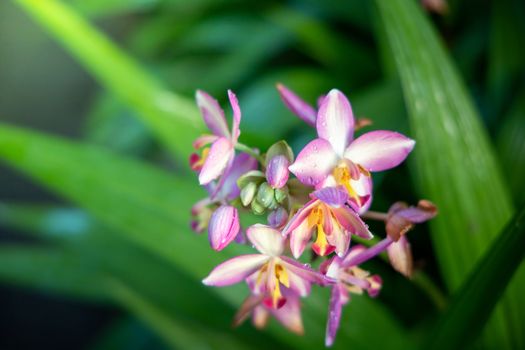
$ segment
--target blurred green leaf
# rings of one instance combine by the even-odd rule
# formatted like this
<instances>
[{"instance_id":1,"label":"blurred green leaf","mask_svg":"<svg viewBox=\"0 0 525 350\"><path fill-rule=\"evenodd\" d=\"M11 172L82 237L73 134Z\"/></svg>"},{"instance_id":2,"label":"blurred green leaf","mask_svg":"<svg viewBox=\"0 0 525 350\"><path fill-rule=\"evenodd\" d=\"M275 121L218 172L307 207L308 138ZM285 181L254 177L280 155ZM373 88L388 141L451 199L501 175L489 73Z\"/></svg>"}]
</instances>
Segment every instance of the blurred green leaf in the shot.
<instances>
[{"instance_id":1,"label":"blurred green leaf","mask_svg":"<svg viewBox=\"0 0 525 350\"><path fill-rule=\"evenodd\" d=\"M498 117L505 105L509 105L510 100L515 92L515 87L518 80L523 80L522 78L525 73L525 50L517 49L523 46L525 33L525 24L523 20L525 13L525 7L522 1L517 0L499 0L491 3L491 15L489 45L488 86L491 99L490 102L494 105L490 117L496 123L500 120Z\"/></svg>"},{"instance_id":2,"label":"blurred green leaf","mask_svg":"<svg viewBox=\"0 0 525 350\"><path fill-rule=\"evenodd\" d=\"M191 150L191 143L198 134L202 128L203 124L196 107L192 101L168 91L164 86L141 69L132 58L128 56L81 17L63 3L55 0L14 0L24 9L38 21L77 58L91 74L95 76L100 83L126 103L173 153L186 159Z\"/></svg>"},{"instance_id":3,"label":"blurred green leaf","mask_svg":"<svg viewBox=\"0 0 525 350\"><path fill-rule=\"evenodd\" d=\"M79 144L4 125L0 127L0 158L53 190L85 208L95 217L115 230L121 238L135 243L167 261L191 278L199 280L209 272L213 266L229 257L246 251L250 248L233 244L220 253L210 251L205 237L200 237L188 232L189 208L198 196L194 186L184 179L173 177L142 163L114 155L97 147ZM345 344L353 344L356 349L374 349L383 340L376 336L376 327L380 327L389 339L389 346L402 345L407 348L409 340L404 332L388 313L378 304L363 298L356 298L346 313L345 320L342 325L337 348L343 348ZM322 342L328 305L326 291L320 291L305 301L306 336L300 337L291 335L280 327L271 326L271 333L290 347L299 348L317 348ZM118 268L120 279L124 274L129 278L133 278L136 284L141 285L150 279L157 280L151 272L146 273L128 269L130 254L118 254L102 242L98 249L94 249L101 259L110 262L118 258L122 262ZM207 293L217 294L231 306L238 307L243 297L248 293L240 284L233 288L206 288ZM192 313L209 311L201 308L200 300L191 298L184 299L183 295L195 295L202 287L180 295ZM178 297L171 294L163 297L169 301ZM160 287L149 293L167 292ZM371 321L370 327L362 326Z\"/></svg>"},{"instance_id":4,"label":"blurred green leaf","mask_svg":"<svg viewBox=\"0 0 525 350\"><path fill-rule=\"evenodd\" d=\"M523 207L500 235L476 266L474 270L455 295L447 311L441 318L435 329L430 333L425 345L422 349L463 349L475 340L476 336L487 321L493 309L500 298L515 272L517 271L525 256L525 207Z\"/></svg>"},{"instance_id":5,"label":"blurred green leaf","mask_svg":"<svg viewBox=\"0 0 525 350\"><path fill-rule=\"evenodd\" d=\"M88 349L93 350L112 350L116 349L137 350L162 350L167 349L165 345L158 340L151 331L135 318L126 316L112 322L103 332L103 334L98 336L96 340Z\"/></svg>"},{"instance_id":6,"label":"blurred green leaf","mask_svg":"<svg viewBox=\"0 0 525 350\"><path fill-rule=\"evenodd\" d=\"M162 1L158 0L69 0L70 5L80 12L86 15L95 17L119 15L150 9Z\"/></svg>"},{"instance_id":7,"label":"blurred green leaf","mask_svg":"<svg viewBox=\"0 0 525 350\"><path fill-rule=\"evenodd\" d=\"M434 248L445 280L451 290L456 290L495 238L512 214L511 202L487 135L463 84L431 26L415 2L402 0L376 0L382 20L385 27L401 80L410 118L411 127L418 144L414 153L419 178L424 196L435 202L440 210L438 218L432 221ZM488 347L520 348L525 346L524 334L515 330L525 328L524 317L525 305L521 296L525 293L525 274L518 273L487 329L485 340Z\"/></svg>"},{"instance_id":8,"label":"blurred green leaf","mask_svg":"<svg viewBox=\"0 0 525 350\"><path fill-rule=\"evenodd\" d=\"M108 296L105 291L105 282L97 271L84 264L82 259L73 253L65 253L44 247L22 247L18 245L1 245L0 250L0 279L10 284L22 287L30 287L73 296L86 300L105 301L109 300Z\"/></svg>"},{"instance_id":9,"label":"blurred green leaf","mask_svg":"<svg viewBox=\"0 0 525 350\"><path fill-rule=\"evenodd\" d=\"M509 187L514 198L514 202L518 205L525 203L525 110L525 89L518 94L515 102L510 111L508 116L502 125L497 138L498 152L504 171L505 176L508 181Z\"/></svg>"}]
</instances>

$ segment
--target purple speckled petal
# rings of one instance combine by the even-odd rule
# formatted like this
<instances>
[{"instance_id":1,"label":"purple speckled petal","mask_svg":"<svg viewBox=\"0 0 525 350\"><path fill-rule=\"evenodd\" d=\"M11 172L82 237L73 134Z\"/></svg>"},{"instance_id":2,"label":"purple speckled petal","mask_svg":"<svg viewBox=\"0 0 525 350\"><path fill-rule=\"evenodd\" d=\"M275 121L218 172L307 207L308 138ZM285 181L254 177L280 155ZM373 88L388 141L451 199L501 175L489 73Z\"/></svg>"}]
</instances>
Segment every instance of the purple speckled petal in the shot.
<instances>
[{"instance_id":1,"label":"purple speckled petal","mask_svg":"<svg viewBox=\"0 0 525 350\"><path fill-rule=\"evenodd\" d=\"M318 199L330 206L336 208L343 206L347 202L348 198L348 193L343 186L336 187L328 187L317 190L311 194L313 197Z\"/></svg>"},{"instance_id":2,"label":"purple speckled petal","mask_svg":"<svg viewBox=\"0 0 525 350\"><path fill-rule=\"evenodd\" d=\"M289 172L288 168L290 164L288 159L283 155L278 155L271 158L267 166L266 173L266 177L269 183L272 188L277 189L281 188L286 185L289 177Z\"/></svg>"},{"instance_id":3,"label":"purple speckled petal","mask_svg":"<svg viewBox=\"0 0 525 350\"><path fill-rule=\"evenodd\" d=\"M317 116L317 112L314 108L304 101L292 91L282 84L277 84L277 88L283 101L289 110L300 118L308 124L315 127L316 123Z\"/></svg>"},{"instance_id":4,"label":"purple speckled petal","mask_svg":"<svg viewBox=\"0 0 525 350\"><path fill-rule=\"evenodd\" d=\"M293 164L288 169L304 184L310 186L314 186L325 179L331 172L336 165L339 159L328 141L321 139L315 139L304 147Z\"/></svg>"},{"instance_id":5,"label":"purple speckled petal","mask_svg":"<svg viewBox=\"0 0 525 350\"><path fill-rule=\"evenodd\" d=\"M229 139L223 138L221 137L213 143L199 175L199 183L202 185L206 185L220 176L229 164L234 154L234 149L232 144Z\"/></svg>"},{"instance_id":6,"label":"purple speckled petal","mask_svg":"<svg viewBox=\"0 0 525 350\"><path fill-rule=\"evenodd\" d=\"M215 99L205 92L197 89L196 96L196 101L199 108L203 117L205 123L210 130L216 135L221 137L230 138L230 134L226 120L224 116L224 113Z\"/></svg>"},{"instance_id":7,"label":"purple speckled petal","mask_svg":"<svg viewBox=\"0 0 525 350\"><path fill-rule=\"evenodd\" d=\"M319 137L330 142L335 152L342 157L346 149L352 140L354 129L354 119L352 110L349 102L345 95L338 90L332 89L324 99L319 109L316 124L317 131Z\"/></svg>"},{"instance_id":8,"label":"purple speckled petal","mask_svg":"<svg viewBox=\"0 0 525 350\"><path fill-rule=\"evenodd\" d=\"M386 170L395 167L405 160L405 159L415 146L415 141L403 135L396 132L381 130L364 133L360 137L353 141L344 153L344 157L355 163L361 165L368 170L373 172Z\"/></svg>"},{"instance_id":9,"label":"purple speckled petal","mask_svg":"<svg viewBox=\"0 0 525 350\"><path fill-rule=\"evenodd\" d=\"M208 228L208 236L211 247L215 250L219 251L223 249L233 241L237 236L240 230L239 216L238 215L237 209L231 206L223 205L214 211L211 217Z\"/></svg>"},{"instance_id":10,"label":"purple speckled petal","mask_svg":"<svg viewBox=\"0 0 525 350\"><path fill-rule=\"evenodd\" d=\"M267 256L260 254L251 254L249 255L243 255L230 259L215 267L212 271L203 281L204 285L215 286L225 286L234 284L242 281L260 268L268 260Z\"/></svg>"},{"instance_id":11,"label":"purple speckled petal","mask_svg":"<svg viewBox=\"0 0 525 350\"><path fill-rule=\"evenodd\" d=\"M228 94L233 113L232 133L231 134L233 144L234 142L235 144L240 134L239 125L240 125L241 117L241 112L237 98L235 94L230 90L228 90Z\"/></svg>"},{"instance_id":12,"label":"purple speckled petal","mask_svg":"<svg viewBox=\"0 0 525 350\"><path fill-rule=\"evenodd\" d=\"M270 256L278 256L283 253L284 247L284 239L280 232L276 230L269 226L258 224L250 226L247 230L247 235L250 242L254 245L257 250L263 254Z\"/></svg>"}]
</instances>

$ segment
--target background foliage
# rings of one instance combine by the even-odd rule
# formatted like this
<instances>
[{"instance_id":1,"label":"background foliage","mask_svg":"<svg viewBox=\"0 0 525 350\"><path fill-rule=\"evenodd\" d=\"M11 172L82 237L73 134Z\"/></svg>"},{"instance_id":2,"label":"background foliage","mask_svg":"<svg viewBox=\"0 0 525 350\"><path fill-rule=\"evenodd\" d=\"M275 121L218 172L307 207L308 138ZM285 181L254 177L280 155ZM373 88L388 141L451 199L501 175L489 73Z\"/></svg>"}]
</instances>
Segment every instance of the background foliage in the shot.
<instances>
[{"instance_id":1,"label":"background foliage","mask_svg":"<svg viewBox=\"0 0 525 350\"><path fill-rule=\"evenodd\" d=\"M412 281L404 279L379 260L367 266L384 276L384 290L377 300L357 296L346 309L335 348L374 349L406 349L432 345L434 335L449 348L525 348L525 272L523 264L523 213L511 221L525 199L525 59L523 50L525 6L519 1L478 2L449 0L446 13L428 13L419 2L410 0L338 1L297 0L287 2L141 0L14 0L0 4L0 41L6 49L0 55L0 158L2 162L0 276L4 288L3 309L8 310L0 341L2 348L62 347L151 349L156 348L322 348L327 308L327 291L317 289L304 305L305 336L297 338L272 323L265 332L257 332L248 324L232 331L231 318L247 292L243 286L221 289L207 289L199 282L216 263L245 250L235 245L218 254L209 250L206 238L189 231L189 207L203 195L186 164L192 141L204 128L192 98L195 88L205 89L225 102L227 88L237 91L243 113L241 142L264 148L285 137L297 151L314 133L284 108L274 83L284 82L311 102L334 86L348 94L356 116L372 118L375 127L403 131L418 141L409 165L378 176L374 210L386 210L394 200L432 199L441 211L432 225L417 228L411 235L418 271ZM43 304L57 303L47 310L56 314L55 335L73 328L72 334L40 338L48 325L38 321ZM24 307L28 300L37 300L34 307ZM73 313L60 313L61 308L78 310ZM85 335L74 330L85 326ZM34 292L18 298L27 289Z\"/></svg>"}]
</instances>

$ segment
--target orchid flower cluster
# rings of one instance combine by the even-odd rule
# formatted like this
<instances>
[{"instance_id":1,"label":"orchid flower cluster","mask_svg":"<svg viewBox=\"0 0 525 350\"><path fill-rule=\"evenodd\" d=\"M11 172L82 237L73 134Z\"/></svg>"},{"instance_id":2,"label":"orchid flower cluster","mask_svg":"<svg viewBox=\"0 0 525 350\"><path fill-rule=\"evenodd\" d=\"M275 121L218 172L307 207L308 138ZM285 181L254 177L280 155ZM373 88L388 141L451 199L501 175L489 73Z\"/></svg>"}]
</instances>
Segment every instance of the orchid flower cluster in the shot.
<instances>
[{"instance_id":1,"label":"orchid flower cluster","mask_svg":"<svg viewBox=\"0 0 525 350\"><path fill-rule=\"evenodd\" d=\"M197 232L207 231L211 247L218 252L233 242L251 245L258 253L237 256L215 267L202 283L211 286L224 286L245 282L250 292L234 319L234 324L239 324L251 316L256 327L264 327L271 315L288 329L299 334L303 333L300 299L308 296L313 285L331 288L325 346L331 346L335 340L343 306L350 301L351 294L367 294L371 297L377 296L382 286L381 278L362 269L360 265L385 251L393 268L407 276L412 275L413 267L410 245L405 235L415 224L431 219L438 211L430 201L422 200L415 207L401 202L395 203L386 214L370 211L373 185L371 173L390 169L402 163L414 147L415 141L396 132L382 130L367 132L354 139L355 131L371 123L365 119L355 120L349 101L344 94L335 89L319 98L317 110L279 83L277 88L288 109L317 130L318 137L306 145L295 158L291 149L285 141L276 142L265 153L239 143L241 112L237 99L233 92L227 91L233 113L233 123L230 131L223 111L215 99L203 91L196 91L196 102L211 133L198 138L193 144L197 152L190 156L190 166L198 173L199 183L207 189L208 197L196 203L192 209L192 229ZM239 212L260 215L267 214L266 221L243 229L240 223ZM364 220L379 220L385 222L386 238L375 240ZM300 261L309 258L313 261L315 256L326 257L317 269ZM350 245L352 238L366 244Z\"/></svg>"}]
</instances>

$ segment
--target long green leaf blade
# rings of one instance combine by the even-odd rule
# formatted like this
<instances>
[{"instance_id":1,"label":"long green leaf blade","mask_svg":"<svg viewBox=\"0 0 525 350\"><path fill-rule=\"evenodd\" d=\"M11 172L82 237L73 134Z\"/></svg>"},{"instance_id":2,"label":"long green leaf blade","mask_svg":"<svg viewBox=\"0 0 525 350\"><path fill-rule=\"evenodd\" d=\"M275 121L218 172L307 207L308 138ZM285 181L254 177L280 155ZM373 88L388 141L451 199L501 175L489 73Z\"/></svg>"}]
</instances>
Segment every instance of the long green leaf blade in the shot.
<instances>
[{"instance_id":1,"label":"long green leaf blade","mask_svg":"<svg viewBox=\"0 0 525 350\"><path fill-rule=\"evenodd\" d=\"M523 207L513 220L509 223L504 231L494 243L478 264L473 272L458 291L451 303L447 311L443 316L425 344L424 349L463 349L472 342L487 320L514 273L517 271L525 256L525 207Z\"/></svg>"},{"instance_id":2,"label":"long green leaf blade","mask_svg":"<svg viewBox=\"0 0 525 350\"><path fill-rule=\"evenodd\" d=\"M25 10L38 21L58 40L62 43L67 50L107 89L117 96L131 108L157 136L174 155L181 155L186 159L190 152L193 139L197 136L203 125L197 109L191 100L175 94L166 89L162 84L140 68L136 62L117 47L107 38L62 2L54 0L14 0Z\"/></svg>"},{"instance_id":3,"label":"long green leaf blade","mask_svg":"<svg viewBox=\"0 0 525 350\"><path fill-rule=\"evenodd\" d=\"M500 231L512 214L511 202L488 138L472 102L453 65L428 21L414 1L398 0L376 0L383 25L399 72L409 113L411 127L418 143L414 154L423 195L436 202L440 210L440 216L432 223L434 248L445 280L451 290L456 290ZM525 347L525 339L522 332L516 332L517 328L525 328L524 314L525 305L519 295L523 295L525 284L524 275L519 272L487 330L486 340L490 340L489 346Z\"/></svg>"}]
</instances>

